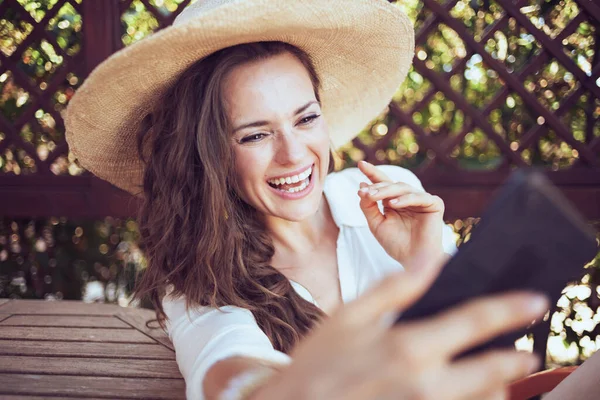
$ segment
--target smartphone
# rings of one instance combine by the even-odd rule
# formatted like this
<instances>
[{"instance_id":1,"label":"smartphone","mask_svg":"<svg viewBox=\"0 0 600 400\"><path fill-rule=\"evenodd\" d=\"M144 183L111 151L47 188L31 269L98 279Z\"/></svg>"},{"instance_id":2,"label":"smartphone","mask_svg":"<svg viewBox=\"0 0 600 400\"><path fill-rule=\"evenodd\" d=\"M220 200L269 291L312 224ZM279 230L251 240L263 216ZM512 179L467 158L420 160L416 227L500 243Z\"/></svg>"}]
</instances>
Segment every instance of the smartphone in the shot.
<instances>
[{"instance_id":1,"label":"smartphone","mask_svg":"<svg viewBox=\"0 0 600 400\"><path fill-rule=\"evenodd\" d=\"M396 322L408 321L430 316L475 297L508 291L525 289L545 293L554 305L560 297L563 288L571 281L580 279L584 274L584 265L596 256L598 249L595 232L577 211L543 173L534 169L521 169L514 172L500 189L473 230L469 241L460 246L458 251L448 262L427 292L414 304L400 315ZM514 341L526 333L526 328L501 336L464 354L469 354L493 348L506 348L514 345Z\"/></svg>"}]
</instances>

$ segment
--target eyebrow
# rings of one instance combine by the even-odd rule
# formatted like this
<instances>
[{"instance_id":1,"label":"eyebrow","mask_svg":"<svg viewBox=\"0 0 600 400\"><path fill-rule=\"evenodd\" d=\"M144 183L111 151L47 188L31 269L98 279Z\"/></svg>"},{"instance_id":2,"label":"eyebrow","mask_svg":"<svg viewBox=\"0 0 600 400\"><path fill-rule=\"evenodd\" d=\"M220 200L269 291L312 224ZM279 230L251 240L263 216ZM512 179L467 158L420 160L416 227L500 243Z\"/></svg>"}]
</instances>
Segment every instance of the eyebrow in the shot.
<instances>
[{"instance_id":1,"label":"eyebrow","mask_svg":"<svg viewBox=\"0 0 600 400\"><path fill-rule=\"evenodd\" d=\"M233 131L234 135L237 131L244 129L254 127L258 127L266 125L270 122L268 121L262 120L260 121L256 121L249 123L241 125L234 129ZM295 111L293 115L297 115L301 113L307 109L309 107L314 104L320 104L317 100L313 100L300 107Z\"/></svg>"}]
</instances>

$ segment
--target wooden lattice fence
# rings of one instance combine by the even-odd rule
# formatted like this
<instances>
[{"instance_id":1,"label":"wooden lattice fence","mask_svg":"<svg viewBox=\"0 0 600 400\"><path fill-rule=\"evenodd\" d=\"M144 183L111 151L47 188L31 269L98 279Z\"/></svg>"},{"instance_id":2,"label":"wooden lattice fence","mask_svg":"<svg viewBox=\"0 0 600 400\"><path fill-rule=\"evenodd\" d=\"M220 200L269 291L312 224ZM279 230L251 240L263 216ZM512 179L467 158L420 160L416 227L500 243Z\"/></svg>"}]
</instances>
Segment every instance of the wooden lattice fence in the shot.
<instances>
[{"instance_id":1,"label":"wooden lattice fence","mask_svg":"<svg viewBox=\"0 0 600 400\"><path fill-rule=\"evenodd\" d=\"M536 1L486 0L396 1L414 20L417 33L417 49L412 72L396 98L374 123L340 152L345 166L362 159L408 166L417 173L428 189L446 200L448 218L477 216L493 191L515 167L538 165L547 169L549 175L589 218L600 218L600 62L598 58L600 6L589 0ZM68 150L61 113L79 84L94 67L115 51L170 23L189 0L0 0L0 206L6 216L132 216L136 205L128 196L83 171Z\"/></svg>"},{"instance_id":2,"label":"wooden lattice fence","mask_svg":"<svg viewBox=\"0 0 600 400\"><path fill-rule=\"evenodd\" d=\"M589 219L600 219L600 69L599 50L600 6L595 0L402 0L393 2L404 9L415 23L417 47L412 71L389 107L350 144L340 150L340 163L347 167L364 158L377 163L391 163L412 168L422 180L427 189L442 196L446 203L448 221L478 215L494 190L514 168L532 165L540 166ZM0 0L0 209L5 220L0 225L0 265L11 281L5 284L0 272L0 296L24 297L79 298L79 286L96 277L102 282L123 284L109 298L124 290L141 258L135 244L135 222L109 218L98 224L93 218L135 215L135 202L127 195L81 169L65 142L62 114L72 95L91 70L112 53L168 25L190 0ZM600 345L600 323L585 331L578 316L584 301L592 312L598 309L599 268L591 268L580 286L572 286L560 313L564 327L552 328L554 337L581 345L585 358ZM535 349L543 354L550 321L536 333ZM463 239L468 236L474 220L464 218L453 225ZM586 338L598 345L581 344Z\"/></svg>"}]
</instances>

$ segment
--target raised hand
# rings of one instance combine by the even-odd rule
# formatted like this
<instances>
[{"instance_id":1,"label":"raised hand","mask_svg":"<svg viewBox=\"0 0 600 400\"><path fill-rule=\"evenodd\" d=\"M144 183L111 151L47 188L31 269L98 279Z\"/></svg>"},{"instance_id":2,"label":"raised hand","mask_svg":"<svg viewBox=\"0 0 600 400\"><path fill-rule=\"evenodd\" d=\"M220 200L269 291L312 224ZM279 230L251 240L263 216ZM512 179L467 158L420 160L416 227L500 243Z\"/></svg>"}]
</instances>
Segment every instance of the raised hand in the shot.
<instances>
[{"instance_id":1,"label":"raised hand","mask_svg":"<svg viewBox=\"0 0 600 400\"><path fill-rule=\"evenodd\" d=\"M405 309L423 294L441 267L435 266L417 271L392 274L358 298L341 308L309 334L292 352L292 362L255 394L251 399L287 399L291 400L324 399L360 400L367 399L398 399L489 400L506 399L506 384L537 370L540 361L532 354L518 352L512 349L490 351L456 360L456 355L506 332L525 326L543 315L549 306L546 298L528 292L510 293L472 300L434 316L417 321L390 326L391 317Z\"/></svg>"},{"instance_id":2,"label":"raised hand","mask_svg":"<svg viewBox=\"0 0 600 400\"><path fill-rule=\"evenodd\" d=\"M358 165L359 169L371 180L371 184L361 183L358 193L361 199L360 206L367 220L372 233L388 254L399 262L407 269L413 269L428 263L443 253L442 240L444 204L440 198L402 182L394 182L384 173L368 162L361 161ZM378 200L383 202L383 214L377 205Z\"/></svg>"}]
</instances>

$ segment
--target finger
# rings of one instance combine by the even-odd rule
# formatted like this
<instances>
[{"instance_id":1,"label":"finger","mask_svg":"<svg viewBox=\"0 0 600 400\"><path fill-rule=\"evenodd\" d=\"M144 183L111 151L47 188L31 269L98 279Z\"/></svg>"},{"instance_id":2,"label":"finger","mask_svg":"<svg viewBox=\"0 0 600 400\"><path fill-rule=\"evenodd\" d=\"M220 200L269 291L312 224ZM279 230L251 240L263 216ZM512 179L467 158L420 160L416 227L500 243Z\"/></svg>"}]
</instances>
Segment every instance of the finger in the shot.
<instances>
[{"instance_id":1,"label":"finger","mask_svg":"<svg viewBox=\"0 0 600 400\"><path fill-rule=\"evenodd\" d=\"M467 398L478 399L487 398L491 396L498 396L498 390L505 387L508 383L528 375L538 367L539 361L538 357L532 354L508 349L488 352L467 358L457 362L446 368L442 379L439 379L438 391L451 399L458 398L462 399Z\"/></svg>"},{"instance_id":2,"label":"finger","mask_svg":"<svg viewBox=\"0 0 600 400\"><path fill-rule=\"evenodd\" d=\"M547 310L549 306L548 299L543 295L522 291L479 298L462 304L448 311L413 325L410 329L418 329L420 334L415 334L415 346L422 348L429 354L445 354L450 357L460 354L466 350L486 342L499 335L528 325L535 319L541 317Z\"/></svg>"},{"instance_id":3,"label":"finger","mask_svg":"<svg viewBox=\"0 0 600 400\"><path fill-rule=\"evenodd\" d=\"M358 164L358 168L367 176L372 183L387 182L391 182L391 179L384 173L372 164L365 161L360 161Z\"/></svg>"},{"instance_id":4,"label":"finger","mask_svg":"<svg viewBox=\"0 0 600 400\"><path fill-rule=\"evenodd\" d=\"M470 398L464 400L505 400L509 398L508 395L508 391L506 387L502 386L498 388L491 391L487 393L482 394L478 394Z\"/></svg>"},{"instance_id":5,"label":"finger","mask_svg":"<svg viewBox=\"0 0 600 400\"><path fill-rule=\"evenodd\" d=\"M359 191L359 195L362 197L368 197L369 195L377 193L380 189L394 184L391 182L382 182L375 184L370 184L363 182L361 182L359 186L360 187Z\"/></svg>"},{"instance_id":6,"label":"finger","mask_svg":"<svg viewBox=\"0 0 600 400\"><path fill-rule=\"evenodd\" d=\"M417 192L416 189L411 186L401 182L395 183L383 183L372 185L365 187L363 193L366 193L370 200L377 201L400 196L410 193L414 193Z\"/></svg>"},{"instance_id":7,"label":"finger","mask_svg":"<svg viewBox=\"0 0 600 400\"><path fill-rule=\"evenodd\" d=\"M421 212L440 212L444 211L444 203L439 197L431 195L427 193L408 193L402 196L390 199L385 206L396 210L407 209L412 211Z\"/></svg>"},{"instance_id":8,"label":"finger","mask_svg":"<svg viewBox=\"0 0 600 400\"><path fill-rule=\"evenodd\" d=\"M375 188L373 189L378 189L387 186L395 184L392 182L381 182L373 184L370 184L365 182L361 182L361 184L369 188L370 189ZM364 186L360 186L362 187Z\"/></svg>"},{"instance_id":9,"label":"finger","mask_svg":"<svg viewBox=\"0 0 600 400\"><path fill-rule=\"evenodd\" d=\"M372 231L375 231L381 222L382 223L385 219L385 217L380 210L378 205L376 201L371 200L366 192L368 190L368 186L364 186L367 184L361 183L361 187L358 192L358 194L361 199L359 205L368 223L369 227Z\"/></svg>"}]
</instances>

